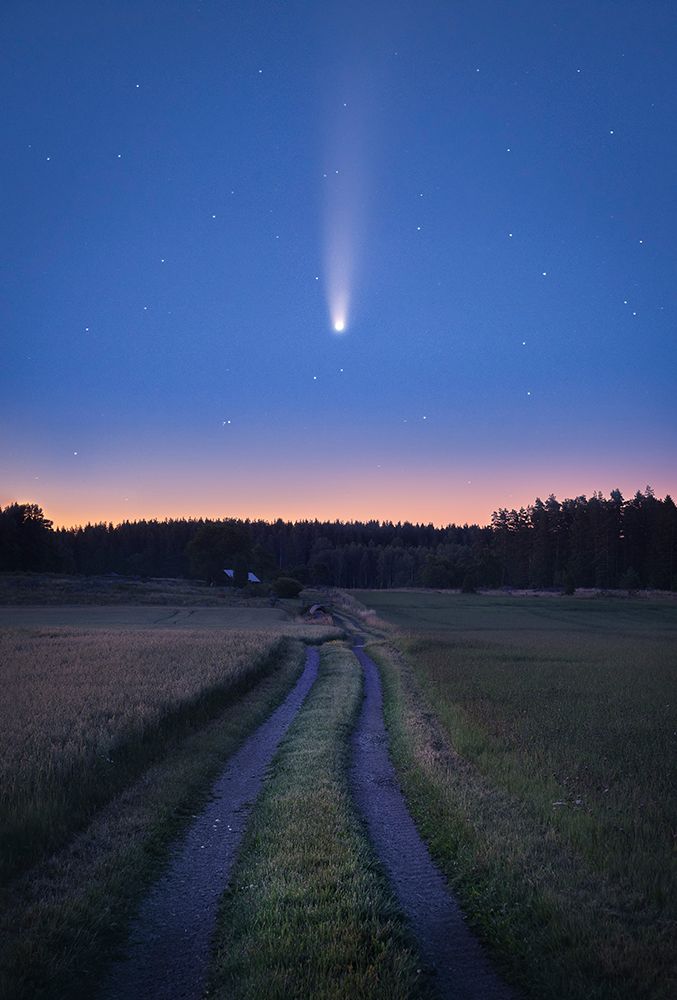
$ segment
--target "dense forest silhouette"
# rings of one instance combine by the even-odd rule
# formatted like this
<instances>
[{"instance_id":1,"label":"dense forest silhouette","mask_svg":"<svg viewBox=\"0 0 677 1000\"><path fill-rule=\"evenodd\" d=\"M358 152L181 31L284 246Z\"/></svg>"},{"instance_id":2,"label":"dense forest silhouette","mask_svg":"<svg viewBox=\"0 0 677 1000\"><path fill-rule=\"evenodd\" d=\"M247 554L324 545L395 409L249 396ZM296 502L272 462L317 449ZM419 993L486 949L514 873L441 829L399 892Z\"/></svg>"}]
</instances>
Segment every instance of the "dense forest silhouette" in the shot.
<instances>
[{"instance_id":1,"label":"dense forest silhouette","mask_svg":"<svg viewBox=\"0 0 677 1000\"><path fill-rule=\"evenodd\" d=\"M470 525L439 527L424 524L380 522L220 520L190 519L146 520L55 529L37 504L12 503L0 511L0 571L54 572L83 575L112 574L140 577L189 577L223 584L223 568L234 565L251 570L267 583L282 575L295 577L304 583L352 588L426 587L472 589L476 587L556 588L571 592L578 587L677 590L677 508L670 495L660 500L650 487L626 500L616 489L606 499L601 493L559 501L552 495L520 510L501 509L494 513L489 526Z\"/></svg>"}]
</instances>

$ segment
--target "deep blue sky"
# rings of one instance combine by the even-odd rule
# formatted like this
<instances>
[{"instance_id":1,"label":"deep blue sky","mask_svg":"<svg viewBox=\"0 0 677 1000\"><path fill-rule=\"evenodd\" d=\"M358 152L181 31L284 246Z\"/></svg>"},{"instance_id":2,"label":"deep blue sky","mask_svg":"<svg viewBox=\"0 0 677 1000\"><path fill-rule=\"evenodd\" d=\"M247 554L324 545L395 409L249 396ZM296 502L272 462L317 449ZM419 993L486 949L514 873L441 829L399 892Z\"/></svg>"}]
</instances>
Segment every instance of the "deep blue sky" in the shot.
<instances>
[{"instance_id":1,"label":"deep blue sky","mask_svg":"<svg viewBox=\"0 0 677 1000\"><path fill-rule=\"evenodd\" d=\"M21 2L2 4L2 298L4 338L0 399L2 428L0 501L36 499L59 522L179 514L366 517L487 522L492 509L544 497L653 486L676 493L677 366L676 317L677 8L673 2L215 2ZM327 296L335 255L350 282L346 333L333 333Z\"/></svg>"}]
</instances>

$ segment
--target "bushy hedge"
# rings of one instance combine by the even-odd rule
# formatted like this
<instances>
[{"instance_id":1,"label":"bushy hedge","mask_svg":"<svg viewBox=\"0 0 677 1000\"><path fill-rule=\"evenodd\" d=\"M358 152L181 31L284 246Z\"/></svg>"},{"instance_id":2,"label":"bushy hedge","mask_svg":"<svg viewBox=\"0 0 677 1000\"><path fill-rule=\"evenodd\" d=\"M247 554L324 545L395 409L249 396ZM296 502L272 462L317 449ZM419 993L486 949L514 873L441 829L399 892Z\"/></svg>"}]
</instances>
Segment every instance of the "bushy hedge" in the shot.
<instances>
[{"instance_id":1,"label":"bushy hedge","mask_svg":"<svg viewBox=\"0 0 677 1000\"><path fill-rule=\"evenodd\" d=\"M276 595L280 598L296 598L303 589L303 584L295 579L287 577L280 577L274 582L273 587Z\"/></svg>"}]
</instances>

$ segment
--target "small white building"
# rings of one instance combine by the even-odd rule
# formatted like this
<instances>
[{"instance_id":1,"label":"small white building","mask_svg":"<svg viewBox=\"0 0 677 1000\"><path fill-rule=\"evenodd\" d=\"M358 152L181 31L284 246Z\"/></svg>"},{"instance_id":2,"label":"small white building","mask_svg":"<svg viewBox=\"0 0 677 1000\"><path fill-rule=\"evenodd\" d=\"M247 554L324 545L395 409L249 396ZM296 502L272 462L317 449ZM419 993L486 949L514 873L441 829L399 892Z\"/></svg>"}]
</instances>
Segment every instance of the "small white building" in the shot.
<instances>
[{"instance_id":1,"label":"small white building","mask_svg":"<svg viewBox=\"0 0 677 1000\"><path fill-rule=\"evenodd\" d=\"M252 572L248 572L247 577L249 583L261 583L260 579ZM234 577L234 569L224 569L224 573L231 579L235 578Z\"/></svg>"}]
</instances>

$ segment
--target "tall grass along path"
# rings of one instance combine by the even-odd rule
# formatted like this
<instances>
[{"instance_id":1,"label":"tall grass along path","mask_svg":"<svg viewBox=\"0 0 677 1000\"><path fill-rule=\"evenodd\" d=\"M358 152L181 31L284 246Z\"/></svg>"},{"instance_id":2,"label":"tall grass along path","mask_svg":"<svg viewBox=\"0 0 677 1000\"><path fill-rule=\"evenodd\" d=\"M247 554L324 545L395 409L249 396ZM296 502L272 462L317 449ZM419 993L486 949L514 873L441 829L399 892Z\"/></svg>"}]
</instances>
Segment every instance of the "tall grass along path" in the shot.
<instances>
[{"instance_id":1,"label":"tall grass along path","mask_svg":"<svg viewBox=\"0 0 677 1000\"><path fill-rule=\"evenodd\" d=\"M280 742L317 677L320 651L314 646L308 650L304 672L286 699L235 753L213 787L211 800L189 829L170 863L168 870L146 898L132 927L126 957L114 964L100 994L102 1000L167 1000L196 1000L203 995L211 939L215 924L218 902L227 884L252 806L259 793L269 765Z\"/></svg>"},{"instance_id":2,"label":"tall grass along path","mask_svg":"<svg viewBox=\"0 0 677 1000\"><path fill-rule=\"evenodd\" d=\"M497 977L480 946L466 925L462 913L443 876L432 860L418 832L401 793L389 755L383 712L382 693L377 667L364 651L362 639L355 637L353 650L364 671L365 693L363 706L353 738L352 784L356 801L363 815L375 849L389 877L401 906L417 939L421 955L431 971L435 989L439 996L456 1000L515 1000L515 994Z\"/></svg>"}]
</instances>

